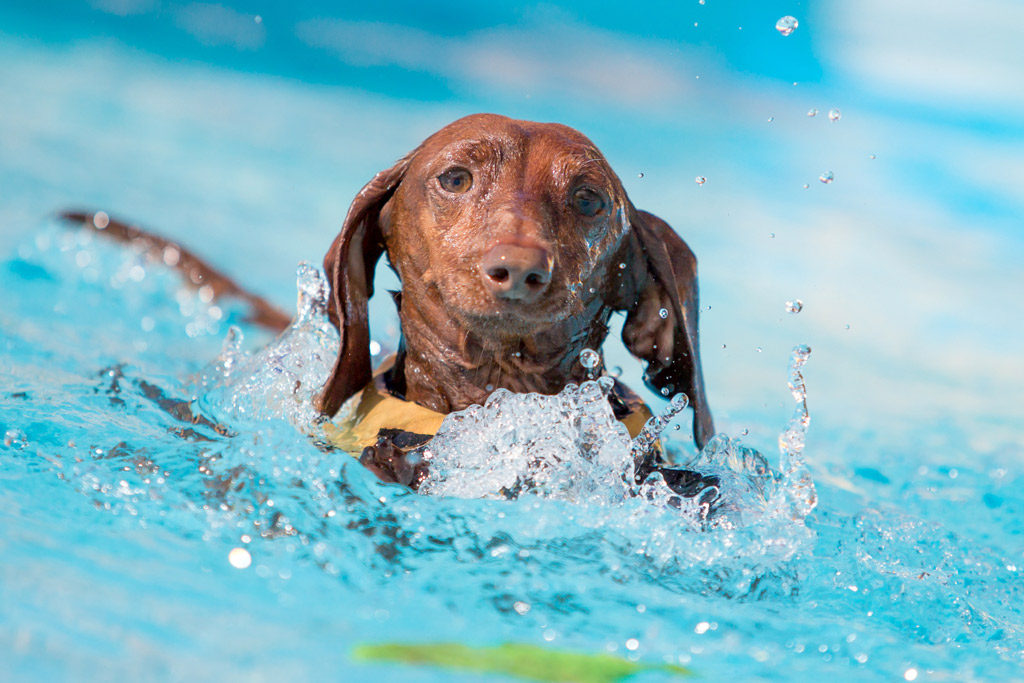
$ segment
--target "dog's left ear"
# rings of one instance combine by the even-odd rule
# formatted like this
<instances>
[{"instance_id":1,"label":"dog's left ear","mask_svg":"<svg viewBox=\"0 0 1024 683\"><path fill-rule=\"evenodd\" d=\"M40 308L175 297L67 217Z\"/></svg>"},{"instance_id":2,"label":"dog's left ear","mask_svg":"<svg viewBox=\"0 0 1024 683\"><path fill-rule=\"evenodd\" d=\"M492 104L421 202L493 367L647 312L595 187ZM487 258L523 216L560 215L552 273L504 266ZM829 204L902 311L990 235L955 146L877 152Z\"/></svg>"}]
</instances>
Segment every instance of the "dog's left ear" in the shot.
<instances>
[{"instance_id":1,"label":"dog's left ear","mask_svg":"<svg viewBox=\"0 0 1024 683\"><path fill-rule=\"evenodd\" d=\"M630 301L620 303L629 312L622 333L624 343L633 355L648 362L644 383L659 393L666 388L669 395L685 391L694 412L693 431L697 446L701 449L714 434L713 420L707 403L699 354L697 261L692 251L667 223L650 213L635 210L630 205L631 243L630 270L636 284Z\"/></svg>"},{"instance_id":2,"label":"dog's left ear","mask_svg":"<svg viewBox=\"0 0 1024 683\"><path fill-rule=\"evenodd\" d=\"M394 193L404 176L414 153L410 153L391 168L380 172L360 191L351 204L340 232L333 242L324 259L324 268L331 290L328 311L329 318L340 332L340 346L338 358L315 404L322 413L333 416L345 401L359 391L373 379L369 345L368 300L372 296L375 267L385 248L380 222L381 210Z\"/></svg>"}]
</instances>

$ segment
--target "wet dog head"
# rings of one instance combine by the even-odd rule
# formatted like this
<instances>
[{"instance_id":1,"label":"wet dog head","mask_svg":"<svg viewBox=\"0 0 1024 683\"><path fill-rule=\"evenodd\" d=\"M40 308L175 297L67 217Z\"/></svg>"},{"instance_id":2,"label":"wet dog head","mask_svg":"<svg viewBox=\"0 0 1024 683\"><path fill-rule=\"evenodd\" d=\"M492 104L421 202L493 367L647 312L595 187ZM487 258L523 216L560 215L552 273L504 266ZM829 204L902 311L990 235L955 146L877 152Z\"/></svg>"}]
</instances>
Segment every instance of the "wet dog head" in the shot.
<instances>
[{"instance_id":1,"label":"wet dog head","mask_svg":"<svg viewBox=\"0 0 1024 683\"><path fill-rule=\"evenodd\" d=\"M652 388L687 392L695 409L695 434L700 445L714 433L705 400L698 353L696 261L691 251L666 223L633 207L618 178L599 151L585 136L567 126L518 121L495 115L472 115L445 127L388 170L380 172L357 196L323 263L332 287L331 316L341 333L341 351L319 401L322 411L331 414L371 379L367 309L376 262L385 251L402 282L401 306L438 329L474 338L493 354L524 339L553 339L551 353L577 354L579 344L603 341L609 312L622 309L628 315L622 338L632 353L648 362L646 380Z\"/></svg>"}]
</instances>

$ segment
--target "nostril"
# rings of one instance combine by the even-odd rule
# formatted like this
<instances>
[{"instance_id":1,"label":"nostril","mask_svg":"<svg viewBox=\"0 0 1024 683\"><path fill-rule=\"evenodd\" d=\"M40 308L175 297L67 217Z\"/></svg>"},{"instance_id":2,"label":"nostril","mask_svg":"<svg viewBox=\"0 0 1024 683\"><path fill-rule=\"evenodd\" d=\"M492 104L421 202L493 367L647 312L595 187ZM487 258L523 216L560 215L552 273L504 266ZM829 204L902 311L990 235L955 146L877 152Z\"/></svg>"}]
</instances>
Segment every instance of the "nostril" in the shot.
<instances>
[{"instance_id":1,"label":"nostril","mask_svg":"<svg viewBox=\"0 0 1024 683\"><path fill-rule=\"evenodd\" d=\"M535 288L546 284L546 280L538 273L529 273L526 278L525 281L528 286Z\"/></svg>"},{"instance_id":2,"label":"nostril","mask_svg":"<svg viewBox=\"0 0 1024 683\"><path fill-rule=\"evenodd\" d=\"M487 270L487 275L496 282L501 283L505 282L510 278L509 271L505 268L498 267Z\"/></svg>"}]
</instances>

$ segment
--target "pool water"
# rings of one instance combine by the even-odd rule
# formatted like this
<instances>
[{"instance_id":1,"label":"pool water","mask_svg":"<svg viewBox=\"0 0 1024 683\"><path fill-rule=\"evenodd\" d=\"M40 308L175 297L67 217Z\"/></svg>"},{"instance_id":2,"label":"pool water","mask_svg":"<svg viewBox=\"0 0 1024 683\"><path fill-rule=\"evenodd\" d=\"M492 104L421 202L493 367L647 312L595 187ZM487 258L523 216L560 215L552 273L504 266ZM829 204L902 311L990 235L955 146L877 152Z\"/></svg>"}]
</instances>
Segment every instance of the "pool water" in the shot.
<instances>
[{"instance_id":1,"label":"pool water","mask_svg":"<svg viewBox=\"0 0 1024 683\"><path fill-rule=\"evenodd\" d=\"M318 445L308 395L329 370L337 334L309 302L317 287L304 284L296 328L272 343L255 328L227 331L239 312L186 288L169 269L84 230L48 223L3 263L4 316L3 627L11 672L27 679L92 672L98 677L208 677L217 672L230 677L397 676L448 680L448 671L379 669L350 659L354 645L379 642L539 643L573 651L618 653L627 658L687 665L703 676L800 677L815 675L895 675L911 670L961 679L1016 676L1024 649L1021 570L1002 543L1019 533L1020 495L997 462L952 467L893 464L867 446L849 476L818 479L819 507L810 515L737 515L726 524L698 524L682 510L642 498L551 495L540 490L508 500L473 477L450 472L434 498L379 483L348 455ZM960 533L933 520L936 506L962 500ZM462 448L497 417L489 416L461 426ZM989 533L971 534L971 518Z\"/></svg>"},{"instance_id":2,"label":"pool water","mask_svg":"<svg viewBox=\"0 0 1024 683\"><path fill-rule=\"evenodd\" d=\"M538 52L598 43L656 68L657 94L636 79L610 107L569 69L549 76L525 63L491 90L485 73L454 59L440 96L433 68L379 63L320 2L285 12L264 6L258 31L204 32L201 12L216 12L227 27L246 11L242 6L99 1L61 14L0 7L0 89L10 106L0 107L0 576L0 678L7 680L481 680L481 674L361 659L357 647L385 643L517 644L686 667L705 680L1024 680L1024 521L1020 294L1024 212L1003 147L1019 139L1018 104L975 89L951 115L933 92L887 95L862 62L831 53L792 76L793 46L858 37L856 15L815 9L784 39L773 28L785 11L707 7L674 23L698 34L681 54L641 18L615 17L622 27L594 26L548 7L514 18L473 15L482 26L441 41L451 55L508 40ZM360 184L442 124L477 109L572 124L596 139L637 204L668 219L701 259L702 345L710 400L722 438L697 455L683 413L666 428L662 440L676 459L725 474L717 515L656 490L634 497L612 473L628 464L628 446L596 414L586 463L576 459L508 495L507 483L527 471L490 469L494 456L554 430L507 397L485 407L485 419L450 433L430 496L379 483L349 455L329 448L307 402L332 360L337 338L317 307L316 268L296 265L320 260ZM70 203L123 215L180 240L299 317L279 340L244 322L242 310L186 287L168 267L50 217ZM377 361L395 348L399 336L389 301L377 296L370 312ZM639 391L642 368L612 341L605 362ZM445 31L411 12L402 46ZM333 30L355 45L329 52L345 69L331 70L322 51ZM652 668L630 680L677 680L673 671ZM812 348L803 368L790 367L794 347ZM576 425L587 407L570 389ZM293 26L299 47L274 31ZM363 16L360 30L387 30ZM669 402L644 392L657 412Z\"/></svg>"}]
</instances>

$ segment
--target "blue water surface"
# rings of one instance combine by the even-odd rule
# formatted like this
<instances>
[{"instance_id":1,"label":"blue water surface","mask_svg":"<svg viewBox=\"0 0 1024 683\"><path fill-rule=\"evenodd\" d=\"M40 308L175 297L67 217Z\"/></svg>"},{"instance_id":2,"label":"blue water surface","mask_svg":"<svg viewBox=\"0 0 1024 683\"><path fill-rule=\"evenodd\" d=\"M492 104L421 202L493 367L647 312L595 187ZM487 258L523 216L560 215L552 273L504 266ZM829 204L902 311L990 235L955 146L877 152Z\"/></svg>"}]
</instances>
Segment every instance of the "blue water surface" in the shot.
<instances>
[{"instance_id":1,"label":"blue water surface","mask_svg":"<svg viewBox=\"0 0 1024 683\"><path fill-rule=\"evenodd\" d=\"M1024 99L1005 85L1021 73L1007 8L981 3L972 14L826 3L806 11L773 3L675 5L660 15L592 5L470 10L451 20L413 5L342 11L325 2L293 6L97 0L88 4L0 8L0 434L0 675L7 680L477 680L480 676L354 660L356 644L383 642L529 643L552 648L687 665L704 678L748 680L1023 680L1024 530L1021 317L1024 204L1018 190ZM446 122L480 109L577 126L602 147L636 204L667 219L695 250L701 262L702 350L717 427L778 461L777 438L793 410L785 373L790 348L803 342L815 349L806 370L812 424L805 452L820 502L805 523L761 523L697 533L643 500L603 507L524 497L515 501L430 498L381 484L347 455L326 449L287 421L222 415L196 388L235 323L252 351L272 341L228 302L205 301L165 267L52 220L52 211L72 204L123 215L186 243L283 308L294 310L296 262L320 260L360 184ZM372 334L387 349L398 341L395 317L384 299L373 303ZM613 343L608 358L637 389L642 369ZM785 39L773 27L782 14L799 15L800 28ZM956 64L943 61L950 29L966 47ZM685 430L668 432L672 448L692 452ZM244 547L252 563L239 569L228 558ZM784 303L797 297L804 311L787 314ZM653 671L636 680L670 680Z\"/></svg>"}]
</instances>

